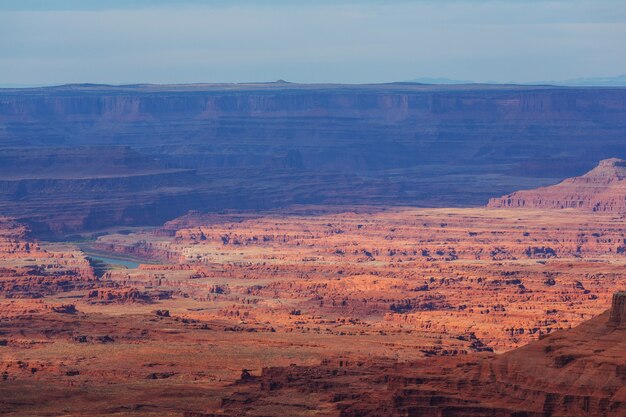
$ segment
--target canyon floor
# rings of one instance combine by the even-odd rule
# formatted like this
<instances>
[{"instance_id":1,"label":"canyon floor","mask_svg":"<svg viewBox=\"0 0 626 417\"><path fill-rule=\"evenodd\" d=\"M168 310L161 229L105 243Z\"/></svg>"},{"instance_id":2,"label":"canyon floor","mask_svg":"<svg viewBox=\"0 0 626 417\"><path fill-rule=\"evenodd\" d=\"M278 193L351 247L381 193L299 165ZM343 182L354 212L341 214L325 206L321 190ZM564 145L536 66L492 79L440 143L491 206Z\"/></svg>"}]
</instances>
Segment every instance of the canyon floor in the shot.
<instances>
[{"instance_id":1,"label":"canyon floor","mask_svg":"<svg viewBox=\"0 0 626 417\"><path fill-rule=\"evenodd\" d=\"M626 417L625 321L626 221L626 140L626 88L483 85L438 86L407 83L361 85L279 83L109 86L88 84L0 90L0 416L167 416L188 417L239 416L444 417Z\"/></svg>"},{"instance_id":2,"label":"canyon floor","mask_svg":"<svg viewBox=\"0 0 626 417\"><path fill-rule=\"evenodd\" d=\"M156 228L112 229L96 238L66 242L37 242L23 225L5 217L0 223L0 414L22 416L47 415L143 415L178 416L241 415L421 415L393 406L403 397L388 390L394 374L418 368L443 378L419 398L450 403L450 396L436 394L452 383L460 393L467 386L494 379L482 367L508 367L508 358L537 350L549 355L550 366L560 370L579 357L578 353L553 354L542 347L521 348L551 341L605 318L614 293L625 287L626 249L623 214L560 210L472 208L466 209L294 206L287 209L264 212L224 212L218 215L192 212ZM498 392L520 390L517 406L477 408L472 416L532 416L551 397L556 411L563 399L555 394L555 386L526 376L524 380L502 382ZM622 357L612 355L610 371L619 382ZM94 253L134 262L103 264ZM457 370L467 366L472 377L459 378ZM602 406L580 396L581 407ZM586 342L593 353L596 335ZM387 404L385 411L366 404Z\"/></svg>"}]
</instances>

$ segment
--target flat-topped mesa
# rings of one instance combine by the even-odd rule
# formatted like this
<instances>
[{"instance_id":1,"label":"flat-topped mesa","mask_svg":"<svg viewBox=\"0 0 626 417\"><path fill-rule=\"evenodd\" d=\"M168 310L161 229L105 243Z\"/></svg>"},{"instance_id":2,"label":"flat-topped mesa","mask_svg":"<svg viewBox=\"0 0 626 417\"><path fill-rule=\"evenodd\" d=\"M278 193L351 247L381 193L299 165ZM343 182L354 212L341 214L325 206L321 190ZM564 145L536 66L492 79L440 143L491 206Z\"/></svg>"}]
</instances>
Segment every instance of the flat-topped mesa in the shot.
<instances>
[{"instance_id":1,"label":"flat-topped mesa","mask_svg":"<svg viewBox=\"0 0 626 417\"><path fill-rule=\"evenodd\" d=\"M609 182L616 181L620 181L626 179L626 161L618 158L609 158L599 162L598 166L582 176L582 177L565 180L566 181L578 182L584 178L588 181L590 180L596 182L604 180Z\"/></svg>"},{"instance_id":2,"label":"flat-topped mesa","mask_svg":"<svg viewBox=\"0 0 626 417\"><path fill-rule=\"evenodd\" d=\"M617 167L626 168L626 163L623 159L617 158L609 158L600 161L598 167L599 168L613 167Z\"/></svg>"},{"instance_id":3,"label":"flat-topped mesa","mask_svg":"<svg viewBox=\"0 0 626 417\"><path fill-rule=\"evenodd\" d=\"M524 190L512 193L499 198L491 198L487 206L493 208L524 208L547 209L562 209L571 208L597 212L626 213L626 161L616 158L604 159L593 169L582 176L565 179L561 183L551 186L543 187L532 190Z\"/></svg>"},{"instance_id":4,"label":"flat-topped mesa","mask_svg":"<svg viewBox=\"0 0 626 417\"><path fill-rule=\"evenodd\" d=\"M613 294L612 304L611 308L608 322L609 326L626 326L626 291L621 291Z\"/></svg>"}]
</instances>

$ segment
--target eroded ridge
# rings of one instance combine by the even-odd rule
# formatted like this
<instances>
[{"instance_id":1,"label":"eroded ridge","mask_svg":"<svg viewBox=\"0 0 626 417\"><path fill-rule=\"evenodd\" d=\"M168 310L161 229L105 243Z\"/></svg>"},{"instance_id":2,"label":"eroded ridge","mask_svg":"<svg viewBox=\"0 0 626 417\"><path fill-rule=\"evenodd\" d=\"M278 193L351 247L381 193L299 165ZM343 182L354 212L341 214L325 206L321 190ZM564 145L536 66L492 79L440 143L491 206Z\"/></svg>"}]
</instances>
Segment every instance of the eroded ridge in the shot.
<instances>
[{"instance_id":1,"label":"eroded ridge","mask_svg":"<svg viewBox=\"0 0 626 417\"><path fill-rule=\"evenodd\" d=\"M502 197L490 199L488 206L494 208L574 209L597 212L626 213L626 161L616 158L602 160L594 169L579 177L569 178L556 185L529 190L518 191Z\"/></svg>"},{"instance_id":2,"label":"eroded ridge","mask_svg":"<svg viewBox=\"0 0 626 417\"><path fill-rule=\"evenodd\" d=\"M86 288L93 284L95 277L92 268L82 252L72 245L50 244L43 245L30 237L28 228L10 218L0 217L0 296L11 298L34 298L79 288Z\"/></svg>"}]
</instances>

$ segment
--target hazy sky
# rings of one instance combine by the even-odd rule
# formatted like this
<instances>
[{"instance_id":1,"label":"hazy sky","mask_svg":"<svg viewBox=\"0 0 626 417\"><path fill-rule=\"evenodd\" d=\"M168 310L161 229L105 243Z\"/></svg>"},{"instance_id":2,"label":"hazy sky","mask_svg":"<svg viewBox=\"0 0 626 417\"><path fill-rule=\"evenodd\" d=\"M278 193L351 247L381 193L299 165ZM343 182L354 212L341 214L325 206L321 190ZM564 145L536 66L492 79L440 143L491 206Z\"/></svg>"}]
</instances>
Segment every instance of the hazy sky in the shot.
<instances>
[{"instance_id":1,"label":"hazy sky","mask_svg":"<svg viewBox=\"0 0 626 417\"><path fill-rule=\"evenodd\" d=\"M144 0L0 0L0 84L54 84L75 82L126 83L244 82L283 79L296 82L343 82L354 83L400 81L423 77L443 77L481 81L518 82L626 74L626 0L474 0L368 1L260 0L256 1Z\"/></svg>"}]
</instances>

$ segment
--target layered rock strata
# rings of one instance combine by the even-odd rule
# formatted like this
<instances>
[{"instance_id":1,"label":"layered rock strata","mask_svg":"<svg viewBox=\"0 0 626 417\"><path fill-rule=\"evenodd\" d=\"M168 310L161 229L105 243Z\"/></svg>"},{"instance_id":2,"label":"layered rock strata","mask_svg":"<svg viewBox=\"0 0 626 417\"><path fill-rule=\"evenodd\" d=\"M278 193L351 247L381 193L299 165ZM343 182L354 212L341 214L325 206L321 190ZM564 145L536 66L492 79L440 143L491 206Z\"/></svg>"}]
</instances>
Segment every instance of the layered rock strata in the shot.
<instances>
[{"instance_id":1,"label":"layered rock strata","mask_svg":"<svg viewBox=\"0 0 626 417\"><path fill-rule=\"evenodd\" d=\"M225 209L265 209L294 204L367 204L451 207L483 204L489 197L546 185L592 168L598 160L611 156L626 157L623 133L626 128L626 88L563 88L543 86L431 86L407 84L349 86L275 83L265 84L161 86L111 86L75 85L47 88L0 90L0 203L0 213L23 218L42 231L61 233L106 228L113 225L159 224L192 209L219 211ZM74 178L58 178L63 152L73 156ZM117 156L102 146L131 146L136 155ZM20 161L21 177L5 172L11 161ZM78 161L78 156L99 169L85 170L86 163ZM158 172L145 161L158 161ZM84 147L100 148L89 156ZM611 210L616 201L597 210Z\"/></svg>"},{"instance_id":2,"label":"layered rock strata","mask_svg":"<svg viewBox=\"0 0 626 417\"><path fill-rule=\"evenodd\" d=\"M8 218L0 217L0 296L6 297L27 298L38 297L79 288L85 288L92 284L95 278L93 270L84 255L76 247L64 247L60 245L43 245L30 238L28 228Z\"/></svg>"},{"instance_id":3,"label":"layered rock strata","mask_svg":"<svg viewBox=\"0 0 626 417\"><path fill-rule=\"evenodd\" d=\"M492 208L523 208L546 209L574 209L598 212L606 212L619 214L626 213L626 161L615 158L600 161L597 167L582 176L567 179L556 185L530 190L519 191L499 198L491 199L487 205Z\"/></svg>"},{"instance_id":4,"label":"layered rock strata","mask_svg":"<svg viewBox=\"0 0 626 417\"><path fill-rule=\"evenodd\" d=\"M221 412L209 411L205 416L260 416L259 409L269 411L265 415L300 415L332 409L340 417L409 416L441 417L616 417L626 415L626 366L623 359L626 352L624 328L615 329L612 325L617 315L623 320L624 296L616 293L611 310L573 329L561 331L541 340L499 356L476 356L442 361L435 359L413 363L388 364L383 361L328 360L317 367L293 367L264 369L260 376L246 376L223 399ZM316 397L316 406L306 400L307 394Z\"/></svg>"},{"instance_id":5,"label":"layered rock strata","mask_svg":"<svg viewBox=\"0 0 626 417\"><path fill-rule=\"evenodd\" d=\"M626 292L618 292L613 295L612 304L609 317L609 325L612 326L621 327L626 325Z\"/></svg>"}]
</instances>

